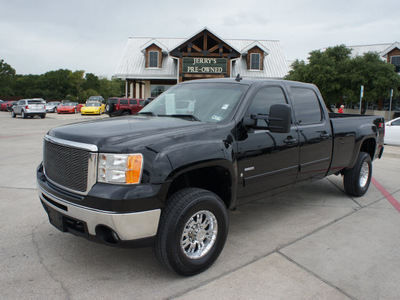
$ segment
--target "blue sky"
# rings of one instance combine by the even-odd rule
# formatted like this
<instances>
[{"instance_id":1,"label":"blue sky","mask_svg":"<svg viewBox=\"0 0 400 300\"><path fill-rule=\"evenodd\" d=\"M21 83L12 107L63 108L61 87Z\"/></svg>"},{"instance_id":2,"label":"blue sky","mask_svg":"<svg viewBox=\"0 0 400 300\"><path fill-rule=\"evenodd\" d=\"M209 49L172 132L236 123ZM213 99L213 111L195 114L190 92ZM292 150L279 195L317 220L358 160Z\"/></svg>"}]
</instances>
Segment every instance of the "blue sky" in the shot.
<instances>
[{"instance_id":1,"label":"blue sky","mask_svg":"<svg viewBox=\"0 0 400 300\"><path fill-rule=\"evenodd\" d=\"M267 0L193 1L93 0L70 0L66 1L54 0L0 0L0 58L10 65L20 74L39 74L58 69L83 70L100 76L111 77L114 73L127 41L128 37L163 37L186 38L206 27L222 38L233 39L281 40L287 60L306 59L310 51L342 44L350 45L390 43L400 40L400 6L397 0L388 0L382 3L375 1L341 1L289 0L273 1Z\"/></svg>"}]
</instances>

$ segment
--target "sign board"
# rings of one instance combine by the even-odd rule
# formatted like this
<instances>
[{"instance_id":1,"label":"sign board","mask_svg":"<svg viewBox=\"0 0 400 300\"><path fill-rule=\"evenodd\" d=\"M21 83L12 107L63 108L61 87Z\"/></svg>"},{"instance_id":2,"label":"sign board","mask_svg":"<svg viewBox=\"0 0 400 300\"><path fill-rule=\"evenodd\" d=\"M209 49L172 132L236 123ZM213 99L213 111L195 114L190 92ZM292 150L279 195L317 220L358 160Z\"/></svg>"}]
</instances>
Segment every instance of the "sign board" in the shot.
<instances>
[{"instance_id":1,"label":"sign board","mask_svg":"<svg viewBox=\"0 0 400 300\"><path fill-rule=\"evenodd\" d=\"M227 73L227 59L223 58L186 58L186 57L182 59L182 73L189 73L210 74L220 74Z\"/></svg>"}]
</instances>

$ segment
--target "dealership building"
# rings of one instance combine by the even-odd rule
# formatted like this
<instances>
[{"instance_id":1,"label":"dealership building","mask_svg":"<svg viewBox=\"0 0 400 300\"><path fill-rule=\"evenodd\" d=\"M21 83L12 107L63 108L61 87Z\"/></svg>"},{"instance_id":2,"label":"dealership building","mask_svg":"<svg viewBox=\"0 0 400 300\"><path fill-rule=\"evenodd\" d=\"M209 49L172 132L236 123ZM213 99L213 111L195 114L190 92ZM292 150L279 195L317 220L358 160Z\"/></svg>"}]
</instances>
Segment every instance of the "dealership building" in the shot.
<instances>
[{"instance_id":1,"label":"dealership building","mask_svg":"<svg viewBox=\"0 0 400 300\"><path fill-rule=\"evenodd\" d=\"M223 39L207 28L202 29L188 38L156 38L134 37L129 38L113 78L120 78L126 81L126 97L143 99L157 96L174 84L189 80L207 78L224 78L235 77L239 73L241 77L248 78L281 79L289 72L289 64L285 57L280 41L259 40Z\"/></svg>"}]
</instances>

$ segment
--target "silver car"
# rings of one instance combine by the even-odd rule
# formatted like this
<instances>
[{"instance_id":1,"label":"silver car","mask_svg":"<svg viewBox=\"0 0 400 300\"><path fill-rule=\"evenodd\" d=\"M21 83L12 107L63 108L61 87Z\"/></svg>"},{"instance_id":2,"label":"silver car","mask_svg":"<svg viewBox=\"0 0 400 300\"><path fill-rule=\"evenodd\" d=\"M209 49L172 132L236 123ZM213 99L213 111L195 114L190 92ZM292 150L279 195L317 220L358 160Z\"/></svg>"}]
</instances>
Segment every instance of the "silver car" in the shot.
<instances>
[{"instance_id":1,"label":"silver car","mask_svg":"<svg viewBox=\"0 0 400 300\"><path fill-rule=\"evenodd\" d=\"M29 116L33 117L33 116L37 115L41 117L41 118L45 118L46 114L46 110L45 101L42 99L21 99L23 100L19 100L17 104L12 108L11 115L15 119L16 115L21 115L22 118L26 118Z\"/></svg>"},{"instance_id":2,"label":"silver car","mask_svg":"<svg viewBox=\"0 0 400 300\"><path fill-rule=\"evenodd\" d=\"M54 102L50 102L46 103L46 112L57 112L57 107L62 103L60 102L56 101Z\"/></svg>"}]
</instances>

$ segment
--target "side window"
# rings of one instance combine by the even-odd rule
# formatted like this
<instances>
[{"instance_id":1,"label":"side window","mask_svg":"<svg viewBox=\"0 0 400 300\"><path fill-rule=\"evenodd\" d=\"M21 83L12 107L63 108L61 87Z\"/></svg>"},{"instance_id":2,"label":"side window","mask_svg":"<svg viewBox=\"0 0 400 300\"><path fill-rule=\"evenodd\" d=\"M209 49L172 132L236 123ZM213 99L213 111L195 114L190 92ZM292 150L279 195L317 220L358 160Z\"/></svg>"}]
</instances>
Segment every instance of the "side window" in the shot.
<instances>
[{"instance_id":1,"label":"side window","mask_svg":"<svg viewBox=\"0 0 400 300\"><path fill-rule=\"evenodd\" d=\"M317 96L313 90L308 88L292 87L291 90L294 110L297 122L301 125L321 123L323 119L323 115L319 100Z\"/></svg>"},{"instance_id":2,"label":"side window","mask_svg":"<svg viewBox=\"0 0 400 300\"><path fill-rule=\"evenodd\" d=\"M395 120L397 121L393 121L391 124L391 125L396 126L400 126L400 120Z\"/></svg>"},{"instance_id":3,"label":"side window","mask_svg":"<svg viewBox=\"0 0 400 300\"><path fill-rule=\"evenodd\" d=\"M136 105L137 104L137 100L129 100L129 104L132 105Z\"/></svg>"},{"instance_id":4,"label":"side window","mask_svg":"<svg viewBox=\"0 0 400 300\"><path fill-rule=\"evenodd\" d=\"M120 101L120 105L127 105L128 104L128 100L123 100L121 99Z\"/></svg>"},{"instance_id":5,"label":"side window","mask_svg":"<svg viewBox=\"0 0 400 300\"><path fill-rule=\"evenodd\" d=\"M18 103L18 105L24 105L24 100L20 100Z\"/></svg>"},{"instance_id":6,"label":"side window","mask_svg":"<svg viewBox=\"0 0 400 300\"><path fill-rule=\"evenodd\" d=\"M257 114L268 115L270 108L273 104L285 104L287 103L285 95L283 91L280 87L264 87L259 90L253 99L247 112L246 115ZM257 126L266 126L265 120L257 120Z\"/></svg>"}]
</instances>

